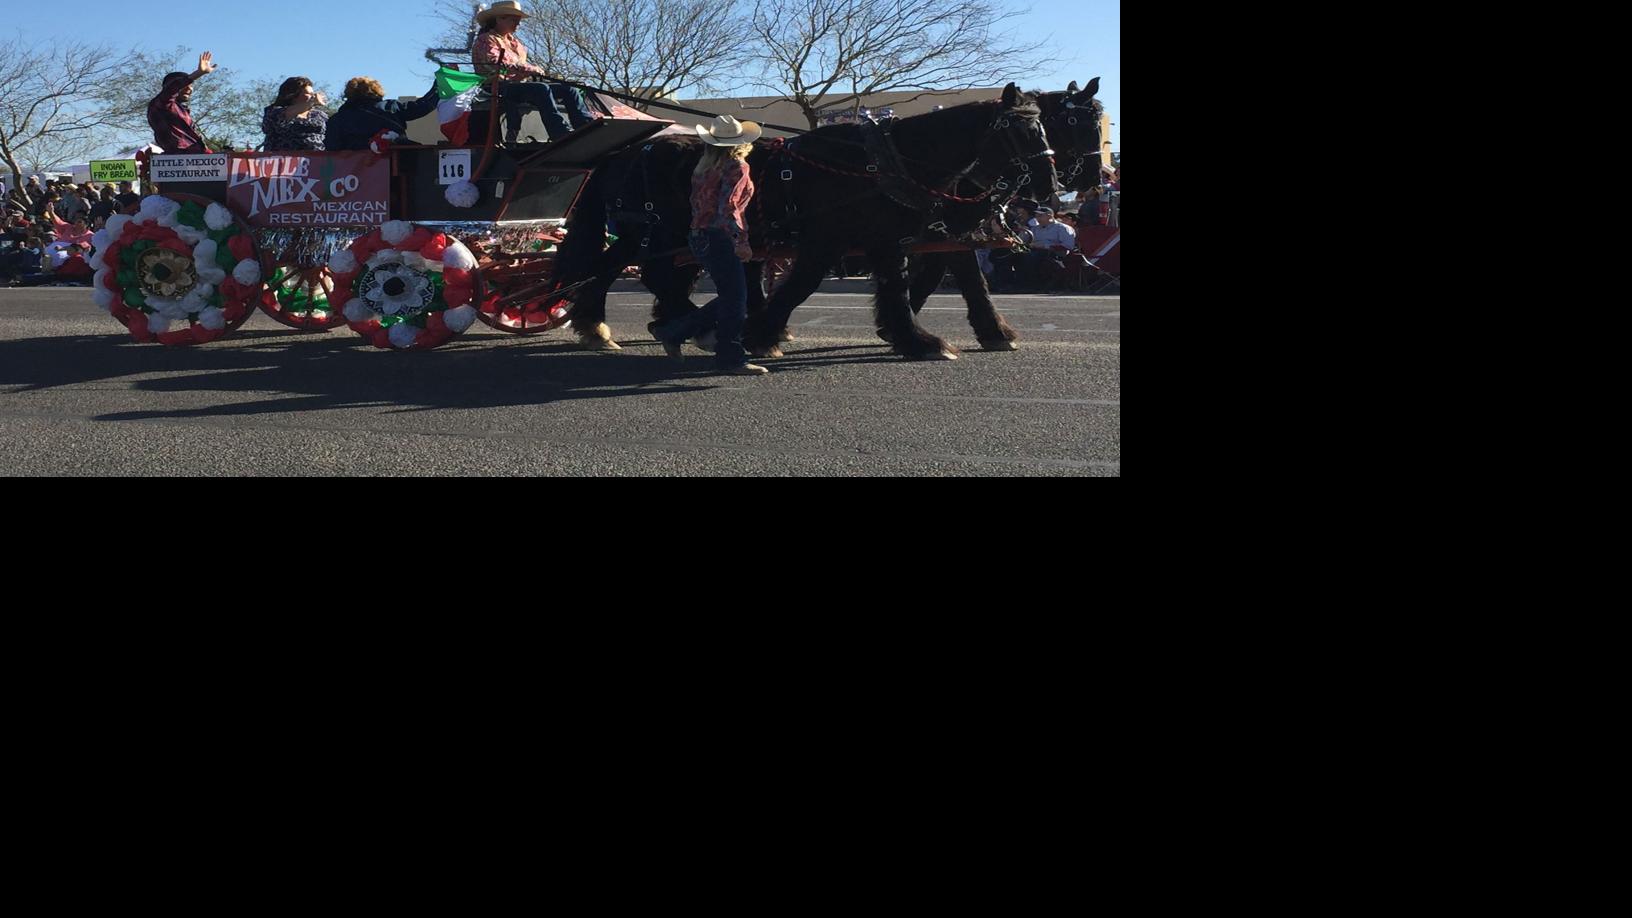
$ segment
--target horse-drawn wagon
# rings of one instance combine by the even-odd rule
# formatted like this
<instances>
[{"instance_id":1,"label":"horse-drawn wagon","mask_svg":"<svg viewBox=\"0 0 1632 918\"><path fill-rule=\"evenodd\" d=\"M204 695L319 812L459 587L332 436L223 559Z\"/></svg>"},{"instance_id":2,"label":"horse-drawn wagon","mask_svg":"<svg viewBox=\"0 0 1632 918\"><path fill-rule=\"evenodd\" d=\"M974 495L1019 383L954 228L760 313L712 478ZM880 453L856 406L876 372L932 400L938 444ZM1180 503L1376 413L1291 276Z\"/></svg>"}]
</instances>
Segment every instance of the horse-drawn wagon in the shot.
<instances>
[{"instance_id":1,"label":"horse-drawn wagon","mask_svg":"<svg viewBox=\"0 0 1632 918\"><path fill-rule=\"evenodd\" d=\"M554 144L498 145L500 104L479 113L475 145L421 145L381 135L367 152L237 152L145 158L144 175L159 190L130 212L114 217L94 240L95 300L124 324L136 340L182 346L218 340L239 327L258 309L289 328L321 332L347 326L381 347L426 349L440 346L478 321L510 334L532 334L558 327L571 320L560 297L545 297L552 248L589 175L605 158L666 128L669 121L617 117L603 104L600 118Z\"/></svg>"},{"instance_id":2,"label":"horse-drawn wagon","mask_svg":"<svg viewBox=\"0 0 1632 918\"><path fill-rule=\"evenodd\" d=\"M605 289L632 263L656 297L655 319L670 319L696 308L689 296L699 270L674 258L685 251L691 169L700 154L694 137L656 137L672 123L615 109L590 92L603 117L552 144L498 145L499 119L518 115L498 98L477 116L479 145L420 145L378 138L370 151L342 153L241 153L153 158L144 166L161 193L111 221L95 242L96 298L140 340L181 346L215 340L238 328L257 308L286 326L318 332L346 325L383 349L435 348L480 321L507 334L536 334L572 322L585 344L616 348L605 320ZM884 124L832 126L786 141L763 142L750 161L758 190L749 221L758 267L775 256L796 256L786 281L769 299L751 282L748 345L753 354L775 356L790 314L846 252L867 254L877 275L879 333L907 358L955 358L958 349L919 328L913 316L949 268L957 277L982 347L1011 350L1017 336L996 311L971 250L1006 243L982 232L1017 194L1080 190L1097 183L1103 109L1094 101L1098 80L1081 92L1025 94L1012 85L999 98ZM545 250L562 239L568 229L558 261ZM922 255L915 282L907 258Z\"/></svg>"}]
</instances>

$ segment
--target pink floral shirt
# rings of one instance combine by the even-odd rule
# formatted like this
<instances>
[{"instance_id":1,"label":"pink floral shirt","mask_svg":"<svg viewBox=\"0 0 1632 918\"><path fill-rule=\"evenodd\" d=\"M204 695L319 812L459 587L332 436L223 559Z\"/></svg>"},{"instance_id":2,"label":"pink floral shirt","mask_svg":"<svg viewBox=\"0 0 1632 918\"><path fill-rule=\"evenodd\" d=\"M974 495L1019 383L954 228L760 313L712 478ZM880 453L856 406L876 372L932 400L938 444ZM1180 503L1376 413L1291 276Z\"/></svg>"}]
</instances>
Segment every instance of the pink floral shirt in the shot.
<instances>
[{"instance_id":1,"label":"pink floral shirt","mask_svg":"<svg viewBox=\"0 0 1632 918\"><path fill-rule=\"evenodd\" d=\"M748 232L745 221L745 212L756 191L747 163L729 157L721 166L700 176L694 177L691 201L693 213L692 230L720 230L740 240L746 239Z\"/></svg>"},{"instance_id":2,"label":"pink floral shirt","mask_svg":"<svg viewBox=\"0 0 1632 918\"><path fill-rule=\"evenodd\" d=\"M545 76L544 71L528 63L528 51L516 35L501 36L494 32L485 32L478 38L473 51L473 59L478 73L485 75L495 72L499 66L513 71L512 78L524 78L528 76Z\"/></svg>"}]
</instances>

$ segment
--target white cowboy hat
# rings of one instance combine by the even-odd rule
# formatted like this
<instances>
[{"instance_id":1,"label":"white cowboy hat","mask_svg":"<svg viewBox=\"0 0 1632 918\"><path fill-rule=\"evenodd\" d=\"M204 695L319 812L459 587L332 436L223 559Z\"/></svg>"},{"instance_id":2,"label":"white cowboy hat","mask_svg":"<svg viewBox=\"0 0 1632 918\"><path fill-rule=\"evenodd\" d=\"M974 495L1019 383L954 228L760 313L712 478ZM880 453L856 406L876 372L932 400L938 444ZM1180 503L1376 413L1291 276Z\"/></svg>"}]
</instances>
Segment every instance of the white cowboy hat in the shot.
<instances>
[{"instance_id":1,"label":"white cowboy hat","mask_svg":"<svg viewBox=\"0 0 1632 918\"><path fill-rule=\"evenodd\" d=\"M700 125L695 128L699 136L704 142L717 146L732 147L751 144L761 138L764 129L758 124L753 122L741 122L729 115L717 117L711 129Z\"/></svg>"},{"instance_id":2,"label":"white cowboy hat","mask_svg":"<svg viewBox=\"0 0 1632 918\"><path fill-rule=\"evenodd\" d=\"M500 16L514 16L522 18L531 18L529 14L523 11L519 3L514 0L499 0L489 8L479 11L476 16L477 22L484 26Z\"/></svg>"}]
</instances>

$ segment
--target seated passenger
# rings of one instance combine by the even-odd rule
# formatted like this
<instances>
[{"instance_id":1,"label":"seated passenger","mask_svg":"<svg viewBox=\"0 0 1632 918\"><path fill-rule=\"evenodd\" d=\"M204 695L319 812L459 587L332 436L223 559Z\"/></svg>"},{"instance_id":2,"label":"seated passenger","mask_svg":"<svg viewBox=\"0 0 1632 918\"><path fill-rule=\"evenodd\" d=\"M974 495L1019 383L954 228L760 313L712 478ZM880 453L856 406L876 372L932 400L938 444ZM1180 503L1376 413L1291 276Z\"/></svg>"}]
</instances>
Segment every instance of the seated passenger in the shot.
<instances>
[{"instance_id":1,"label":"seated passenger","mask_svg":"<svg viewBox=\"0 0 1632 918\"><path fill-rule=\"evenodd\" d=\"M407 104L385 99L384 87L373 78L357 77L348 82L343 105L327 122L325 145L327 151L366 151L372 139L383 130L407 135L407 123L435 112L439 104L439 97L434 84L426 96Z\"/></svg>"},{"instance_id":2,"label":"seated passenger","mask_svg":"<svg viewBox=\"0 0 1632 918\"><path fill-rule=\"evenodd\" d=\"M263 114L264 149L269 152L296 151L324 151L328 116L323 107L327 102L322 94L316 91L308 77L295 77L285 81L280 88L278 98Z\"/></svg>"},{"instance_id":3,"label":"seated passenger","mask_svg":"<svg viewBox=\"0 0 1632 918\"><path fill-rule=\"evenodd\" d=\"M528 51L515 34L522 20L529 17L515 0L501 0L491 7L478 13L477 19L482 31L472 50L476 73L487 75L503 71L506 82L499 88L503 102L529 104L537 108L551 140L558 140L595 120L574 88L563 84L528 81L532 78L548 77L545 71L528 63ZM513 113L509 119L506 143L517 143L521 118Z\"/></svg>"}]
</instances>

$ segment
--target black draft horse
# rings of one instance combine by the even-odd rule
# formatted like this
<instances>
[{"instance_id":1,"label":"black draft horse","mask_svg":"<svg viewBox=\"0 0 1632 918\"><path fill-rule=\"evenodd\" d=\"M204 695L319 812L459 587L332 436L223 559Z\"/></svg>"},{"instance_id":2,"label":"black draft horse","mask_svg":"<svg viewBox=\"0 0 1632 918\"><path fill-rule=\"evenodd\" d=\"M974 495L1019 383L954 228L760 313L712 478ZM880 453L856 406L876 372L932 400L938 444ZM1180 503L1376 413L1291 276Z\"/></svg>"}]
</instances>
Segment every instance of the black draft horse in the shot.
<instances>
[{"instance_id":1,"label":"black draft horse","mask_svg":"<svg viewBox=\"0 0 1632 918\"><path fill-rule=\"evenodd\" d=\"M1074 81L1066 92L1036 93L1048 138L1056 150L1055 161L1059 176L1060 193L1085 192L1099 185L1102 143L1101 124L1103 105L1095 99L1101 85L1098 76L1080 91ZM917 315L942 283L949 269L968 305L970 319L984 347L989 350L1017 350L1018 335L1000 318L1002 338L989 338L976 316L997 313L990 301L990 289L973 252L927 253L916 259L910 299L912 311ZM958 214L952 221L954 228L967 226L959 232L971 231L988 212L958 204ZM889 333L880 327L881 338Z\"/></svg>"},{"instance_id":2,"label":"black draft horse","mask_svg":"<svg viewBox=\"0 0 1632 918\"><path fill-rule=\"evenodd\" d=\"M792 310L816 290L829 269L851 248L861 248L873 263L878 281L875 315L898 353L909 358L956 359L957 349L916 326L908 299L907 249L925 236L925 215L937 200L956 204L953 188L984 200L1033 179L1052 191L1056 178L1038 104L1011 83L999 101L968 104L894 122L886 130L849 124L823 128L785 143L762 141L749 161L759 192L749 214L756 248L778 241L777 232L790 233L797 252L795 268L761 313L750 318L744 344L755 356L774 356ZM617 348L605 323L605 291L627 265L640 262L644 283L656 296L655 318L664 321L696 308L688 294L699 269L676 266L675 256L684 253L690 222L690 178L703 146L693 138L663 137L612 158L597 170L572 215L552 279L556 288L583 284L574 295L573 323L586 347ZM603 225L618 237L610 249L604 246ZM1002 337L995 311L987 333Z\"/></svg>"}]
</instances>

